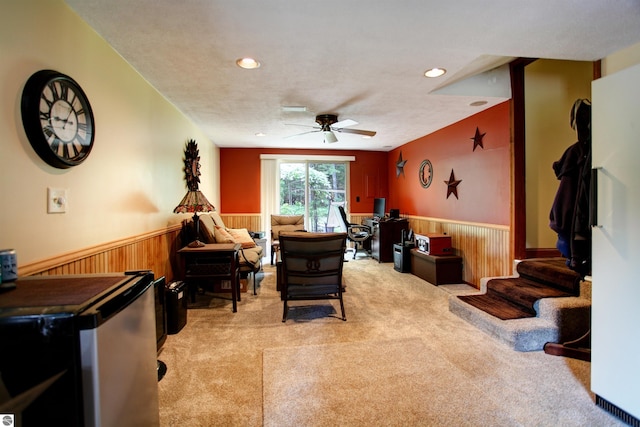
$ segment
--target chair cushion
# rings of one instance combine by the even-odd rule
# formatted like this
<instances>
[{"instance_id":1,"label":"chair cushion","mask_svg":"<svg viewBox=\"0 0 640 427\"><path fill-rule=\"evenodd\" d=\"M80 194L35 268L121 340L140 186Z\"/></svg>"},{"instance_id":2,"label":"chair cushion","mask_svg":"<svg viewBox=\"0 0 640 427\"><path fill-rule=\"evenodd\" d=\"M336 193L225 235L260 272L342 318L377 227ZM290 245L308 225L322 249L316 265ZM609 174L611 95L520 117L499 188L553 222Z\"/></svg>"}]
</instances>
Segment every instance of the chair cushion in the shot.
<instances>
[{"instance_id":1,"label":"chair cushion","mask_svg":"<svg viewBox=\"0 0 640 427\"><path fill-rule=\"evenodd\" d=\"M203 240L204 243L216 243L215 234L214 227L215 227L214 223L211 217L206 214L202 214L204 215L199 215L199 220L200 236Z\"/></svg>"},{"instance_id":2,"label":"chair cushion","mask_svg":"<svg viewBox=\"0 0 640 427\"><path fill-rule=\"evenodd\" d=\"M241 268L243 264L247 264L251 265L254 269L259 267L263 252L262 247L258 246L251 248L244 248L239 252L238 257Z\"/></svg>"},{"instance_id":3,"label":"chair cushion","mask_svg":"<svg viewBox=\"0 0 640 427\"><path fill-rule=\"evenodd\" d=\"M256 244L252 237L249 234L248 230L245 227L240 229L227 229L226 231L232 236L236 243L240 243L242 246L242 248L251 248L256 246Z\"/></svg>"},{"instance_id":4,"label":"chair cushion","mask_svg":"<svg viewBox=\"0 0 640 427\"><path fill-rule=\"evenodd\" d=\"M285 231L289 232L294 231L304 230L304 215L271 215L271 232L272 240L276 240L281 232Z\"/></svg>"},{"instance_id":5,"label":"chair cushion","mask_svg":"<svg viewBox=\"0 0 640 427\"><path fill-rule=\"evenodd\" d=\"M213 221L216 226L219 226L226 229L226 227L220 215L217 211L213 211L209 213L209 214Z\"/></svg>"}]
</instances>

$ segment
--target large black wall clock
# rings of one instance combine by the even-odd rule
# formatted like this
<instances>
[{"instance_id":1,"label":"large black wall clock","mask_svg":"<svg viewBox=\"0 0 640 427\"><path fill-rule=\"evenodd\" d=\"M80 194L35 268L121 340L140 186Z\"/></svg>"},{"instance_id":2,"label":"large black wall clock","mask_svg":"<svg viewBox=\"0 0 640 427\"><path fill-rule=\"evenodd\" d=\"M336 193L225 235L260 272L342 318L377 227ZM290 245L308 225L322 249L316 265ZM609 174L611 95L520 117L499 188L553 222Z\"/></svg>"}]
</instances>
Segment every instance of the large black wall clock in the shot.
<instances>
[{"instance_id":1,"label":"large black wall clock","mask_svg":"<svg viewBox=\"0 0 640 427\"><path fill-rule=\"evenodd\" d=\"M35 151L46 163L57 168L68 168L78 165L86 159L93 146L95 134L94 116L88 99L81 87L70 77L61 73L51 70L42 70L33 74L26 83L22 94L21 107L23 125L28 139Z\"/></svg>"},{"instance_id":2,"label":"large black wall clock","mask_svg":"<svg viewBox=\"0 0 640 427\"><path fill-rule=\"evenodd\" d=\"M427 188L431 185L433 177L433 167L431 163L428 159L422 160L419 170L419 177L420 183L423 188Z\"/></svg>"}]
</instances>

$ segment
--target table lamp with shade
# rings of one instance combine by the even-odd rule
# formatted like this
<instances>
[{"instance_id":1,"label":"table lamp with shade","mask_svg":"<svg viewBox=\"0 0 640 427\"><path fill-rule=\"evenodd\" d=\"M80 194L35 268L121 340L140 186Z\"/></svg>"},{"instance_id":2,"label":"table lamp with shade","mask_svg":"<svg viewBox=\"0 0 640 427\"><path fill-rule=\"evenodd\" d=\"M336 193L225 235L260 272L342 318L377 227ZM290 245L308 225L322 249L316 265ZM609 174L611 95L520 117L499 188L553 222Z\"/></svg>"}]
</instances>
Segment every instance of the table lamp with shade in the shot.
<instances>
[{"instance_id":1,"label":"table lamp with shade","mask_svg":"<svg viewBox=\"0 0 640 427\"><path fill-rule=\"evenodd\" d=\"M201 247L205 245L199 239L199 217L198 213L215 211L215 207L211 204L199 189L200 176L199 153L195 140L189 140L186 146L184 164L185 178L187 182L188 191L178 205L173 211L175 213L194 213L193 219L195 230L195 240L187 245L190 247Z\"/></svg>"}]
</instances>

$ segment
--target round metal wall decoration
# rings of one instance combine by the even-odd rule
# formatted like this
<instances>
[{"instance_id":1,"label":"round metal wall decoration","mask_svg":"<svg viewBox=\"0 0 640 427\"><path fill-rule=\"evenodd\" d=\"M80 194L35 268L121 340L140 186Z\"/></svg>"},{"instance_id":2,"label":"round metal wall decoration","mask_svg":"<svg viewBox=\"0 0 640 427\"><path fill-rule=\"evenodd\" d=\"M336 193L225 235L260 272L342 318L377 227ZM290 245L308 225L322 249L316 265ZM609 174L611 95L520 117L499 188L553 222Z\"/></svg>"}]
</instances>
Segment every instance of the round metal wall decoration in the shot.
<instances>
[{"instance_id":1,"label":"round metal wall decoration","mask_svg":"<svg viewBox=\"0 0 640 427\"><path fill-rule=\"evenodd\" d=\"M419 170L419 179L420 183L423 188L427 188L431 185L433 177L433 167L431 162L427 159L422 161Z\"/></svg>"}]
</instances>

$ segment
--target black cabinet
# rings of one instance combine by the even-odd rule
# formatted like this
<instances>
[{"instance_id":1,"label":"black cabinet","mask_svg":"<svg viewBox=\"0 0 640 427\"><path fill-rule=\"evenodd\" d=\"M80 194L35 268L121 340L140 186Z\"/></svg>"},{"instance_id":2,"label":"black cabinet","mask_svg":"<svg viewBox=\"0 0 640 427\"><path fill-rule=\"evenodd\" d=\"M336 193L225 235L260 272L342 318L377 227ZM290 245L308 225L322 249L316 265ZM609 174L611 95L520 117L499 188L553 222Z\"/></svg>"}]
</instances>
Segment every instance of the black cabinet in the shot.
<instances>
[{"instance_id":1,"label":"black cabinet","mask_svg":"<svg viewBox=\"0 0 640 427\"><path fill-rule=\"evenodd\" d=\"M402 241L403 231L408 230L408 221L405 219L390 219L381 221L377 221L372 219L365 219L363 224L370 226L373 231L373 235L371 239L371 249L372 257L380 262L393 262L394 258L393 245Z\"/></svg>"}]
</instances>

